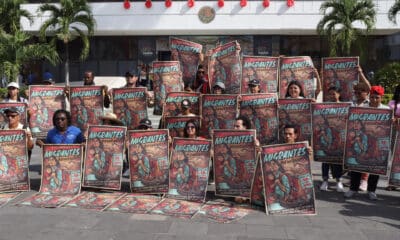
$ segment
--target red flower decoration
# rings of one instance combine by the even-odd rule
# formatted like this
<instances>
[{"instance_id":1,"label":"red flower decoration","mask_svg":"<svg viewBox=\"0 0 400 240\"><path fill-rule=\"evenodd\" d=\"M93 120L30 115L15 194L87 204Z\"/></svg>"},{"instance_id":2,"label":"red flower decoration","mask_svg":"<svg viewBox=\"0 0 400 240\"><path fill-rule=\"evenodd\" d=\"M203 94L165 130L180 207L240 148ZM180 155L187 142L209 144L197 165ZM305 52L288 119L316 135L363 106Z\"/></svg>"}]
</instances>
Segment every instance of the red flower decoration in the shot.
<instances>
[{"instance_id":1,"label":"red flower decoration","mask_svg":"<svg viewBox=\"0 0 400 240\"><path fill-rule=\"evenodd\" d=\"M218 0L218 7L222 8L223 6L224 8L224 0Z\"/></svg>"},{"instance_id":2,"label":"red flower decoration","mask_svg":"<svg viewBox=\"0 0 400 240\"><path fill-rule=\"evenodd\" d=\"M294 0L287 0L287 6L290 7L294 6Z\"/></svg>"},{"instance_id":3,"label":"red flower decoration","mask_svg":"<svg viewBox=\"0 0 400 240\"><path fill-rule=\"evenodd\" d=\"M146 0L145 5L147 8L151 8L152 7L152 3L151 0Z\"/></svg>"},{"instance_id":4,"label":"red flower decoration","mask_svg":"<svg viewBox=\"0 0 400 240\"><path fill-rule=\"evenodd\" d=\"M166 8L170 8L172 4L172 0L165 0L165 6Z\"/></svg>"},{"instance_id":5,"label":"red flower decoration","mask_svg":"<svg viewBox=\"0 0 400 240\"><path fill-rule=\"evenodd\" d=\"M131 5L129 1L130 0L124 0L124 4L123 5L125 9L130 9Z\"/></svg>"},{"instance_id":6,"label":"red flower decoration","mask_svg":"<svg viewBox=\"0 0 400 240\"><path fill-rule=\"evenodd\" d=\"M270 0L263 0L263 6L264 8L268 8L270 5Z\"/></svg>"},{"instance_id":7,"label":"red flower decoration","mask_svg":"<svg viewBox=\"0 0 400 240\"><path fill-rule=\"evenodd\" d=\"M194 0L188 0L187 4L189 8L192 8L194 6L195 2Z\"/></svg>"},{"instance_id":8,"label":"red flower decoration","mask_svg":"<svg viewBox=\"0 0 400 240\"><path fill-rule=\"evenodd\" d=\"M246 6L247 4L247 0L241 0L240 3L240 5L242 8Z\"/></svg>"}]
</instances>

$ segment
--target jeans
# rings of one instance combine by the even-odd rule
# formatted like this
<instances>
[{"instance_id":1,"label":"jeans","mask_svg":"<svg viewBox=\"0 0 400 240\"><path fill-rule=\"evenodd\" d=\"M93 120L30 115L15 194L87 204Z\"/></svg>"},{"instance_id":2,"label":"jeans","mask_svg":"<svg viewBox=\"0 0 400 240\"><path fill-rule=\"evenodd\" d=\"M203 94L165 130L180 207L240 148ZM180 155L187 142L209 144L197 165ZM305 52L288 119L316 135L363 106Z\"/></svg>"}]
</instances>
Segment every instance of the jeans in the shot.
<instances>
[{"instance_id":1,"label":"jeans","mask_svg":"<svg viewBox=\"0 0 400 240\"><path fill-rule=\"evenodd\" d=\"M338 181L340 181L340 179L343 173L342 165L335 164L323 163L322 164L322 177L324 181L327 181L329 177L329 169L330 167L333 177Z\"/></svg>"},{"instance_id":2,"label":"jeans","mask_svg":"<svg viewBox=\"0 0 400 240\"><path fill-rule=\"evenodd\" d=\"M359 189L361 178L362 173L358 172L353 172L353 170L350 174L351 178L351 181L350 190L355 191L357 192ZM375 190L376 190L379 178L379 175L369 174L368 181L368 186L367 191L370 192L375 192Z\"/></svg>"}]
</instances>

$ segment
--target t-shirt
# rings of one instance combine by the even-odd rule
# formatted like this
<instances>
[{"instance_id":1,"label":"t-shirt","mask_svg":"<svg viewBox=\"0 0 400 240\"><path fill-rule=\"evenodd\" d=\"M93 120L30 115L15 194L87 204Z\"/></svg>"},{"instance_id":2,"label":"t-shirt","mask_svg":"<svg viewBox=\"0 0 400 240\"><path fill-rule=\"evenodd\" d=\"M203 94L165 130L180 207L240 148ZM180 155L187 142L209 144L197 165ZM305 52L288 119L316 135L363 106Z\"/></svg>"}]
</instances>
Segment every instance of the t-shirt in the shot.
<instances>
[{"instance_id":1,"label":"t-shirt","mask_svg":"<svg viewBox=\"0 0 400 240\"><path fill-rule=\"evenodd\" d=\"M50 144L71 144L80 143L84 142L84 138L80 129L74 126L69 126L66 131L62 134L60 133L58 129L54 128L49 131L47 135L45 143Z\"/></svg>"},{"instance_id":2,"label":"t-shirt","mask_svg":"<svg viewBox=\"0 0 400 240\"><path fill-rule=\"evenodd\" d=\"M400 103L398 103L397 106L396 112L394 113L396 117L400 117ZM394 111L395 107L395 100L391 100L391 102L390 100L388 104L391 110L392 108Z\"/></svg>"}]
</instances>

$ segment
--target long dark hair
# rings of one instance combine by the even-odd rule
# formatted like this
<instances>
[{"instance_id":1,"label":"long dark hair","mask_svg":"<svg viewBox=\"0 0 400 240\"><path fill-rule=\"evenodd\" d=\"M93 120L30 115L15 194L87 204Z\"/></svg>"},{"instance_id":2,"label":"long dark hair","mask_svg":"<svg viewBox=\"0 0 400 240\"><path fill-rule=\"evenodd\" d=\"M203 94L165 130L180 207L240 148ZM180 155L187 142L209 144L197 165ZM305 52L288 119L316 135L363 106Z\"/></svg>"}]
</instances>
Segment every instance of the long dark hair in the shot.
<instances>
[{"instance_id":1,"label":"long dark hair","mask_svg":"<svg viewBox=\"0 0 400 240\"><path fill-rule=\"evenodd\" d=\"M184 128L184 137L187 138L189 137L187 131L188 126L190 123L194 125L195 127L196 133L196 137L200 136L199 135L199 130L200 132L199 125L195 119L191 119L187 121Z\"/></svg>"},{"instance_id":2,"label":"long dark hair","mask_svg":"<svg viewBox=\"0 0 400 240\"><path fill-rule=\"evenodd\" d=\"M295 85L299 87L300 91L299 97L300 96L304 98L305 97L304 94L303 88L299 81L295 80L292 80L288 85L287 90L285 97L288 98L286 97L291 97L289 93L289 89L291 85Z\"/></svg>"}]
</instances>

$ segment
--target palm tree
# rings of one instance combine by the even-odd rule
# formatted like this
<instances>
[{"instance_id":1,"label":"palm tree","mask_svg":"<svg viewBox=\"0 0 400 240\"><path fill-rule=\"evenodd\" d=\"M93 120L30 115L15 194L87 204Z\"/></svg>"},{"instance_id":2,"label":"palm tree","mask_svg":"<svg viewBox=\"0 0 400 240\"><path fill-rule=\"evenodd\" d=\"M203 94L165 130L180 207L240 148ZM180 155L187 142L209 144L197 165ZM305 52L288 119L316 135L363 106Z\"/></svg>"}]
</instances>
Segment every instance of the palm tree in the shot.
<instances>
[{"instance_id":1,"label":"palm tree","mask_svg":"<svg viewBox=\"0 0 400 240\"><path fill-rule=\"evenodd\" d=\"M20 21L21 17L27 18L32 24L33 20L31 14L26 10L20 8L20 5L27 2L24 0L0 0L0 19L2 19L0 23L1 28L7 33L12 33L20 29Z\"/></svg>"},{"instance_id":2,"label":"palm tree","mask_svg":"<svg viewBox=\"0 0 400 240\"><path fill-rule=\"evenodd\" d=\"M400 0L396 0L392 7L389 9L388 16L389 20L393 22L393 23L397 23L396 20L396 16L400 9Z\"/></svg>"},{"instance_id":3,"label":"palm tree","mask_svg":"<svg viewBox=\"0 0 400 240\"><path fill-rule=\"evenodd\" d=\"M319 35L326 35L330 46L330 56L336 56L339 49L341 55L350 55L351 47L362 35L366 35L373 30L376 20L376 12L374 3L370 0L328 0L321 5L320 10L324 16L317 25L317 31ZM357 28L354 24L363 24L364 29Z\"/></svg>"},{"instance_id":4,"label":"palm tree","mask_svg":"<svg viewBox=\"0 0 400 240\"><path fill-rule=\"evenodd\" d=\"M86 0L60 0L60 4L51 4L47 3L40 6L39 11L43 14L51 13L49 19L44 22L40 29L40 36L45 39L47 31L54 36L53 43L55 43L55 40L60 40L64 43L66 51L65 66L65 76L66 84L69 85L69 49L68 44L75 39L79 37L83 44L83 48L80 57L82 61L88 56L90 48L89 36L93 35L94 31L95 23L91 10ZM84 29L86 29L87 35L84 30Z\"/></svg>"}]
</instances>

